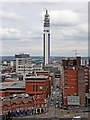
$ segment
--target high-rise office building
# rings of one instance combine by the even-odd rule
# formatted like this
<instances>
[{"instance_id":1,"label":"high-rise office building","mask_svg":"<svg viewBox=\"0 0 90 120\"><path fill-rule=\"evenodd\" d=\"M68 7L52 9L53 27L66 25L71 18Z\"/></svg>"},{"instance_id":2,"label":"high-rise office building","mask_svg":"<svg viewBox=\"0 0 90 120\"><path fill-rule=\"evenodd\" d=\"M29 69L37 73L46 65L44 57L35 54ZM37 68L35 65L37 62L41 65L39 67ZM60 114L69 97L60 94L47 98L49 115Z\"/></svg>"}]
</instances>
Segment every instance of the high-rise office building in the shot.
<instances>
[{"instance_id":1,"label":"high-rise office building","mask_svg":"<svg viewBox=\"0 0 90 120\"><path fill-rule=\"evenodd\" d=\"M44 53L43 57L44 55L44 66L45 66L50 63L50 21L47 9L46 12L44 19L44 27L43 36L43 40L44 44L43 42L44 47L43 49L44 51L43 55Z\"/></svg>"},{"instance_id":2,"label":"high-rise office building","mask_svg":"<svg viewBox=\"0 0 90 120\"><path fill-rule=\"evenodd\" d=\"M29 54L18 54L20 55L15 55L16 69L17 74L18 73L23 73L21 74L25 73L27 74L28 73L32 73L32 60Z\"/></svg>"},{"instance_id":3,"label":"high-rise office building","mask_svg":"<svg viewBox=\"0 0 90 120\"><path fill-rule=\"evenodd\" d=\"M75 59L73 58L63 59L62 62L62 67L61 82L62 96L63 96L62 100L63 98L64 107L68 107L70 108L74 107L74 108L78 106L83 107L84 107L85 104L87 99L85 95L86 94L89 92L89 68L86 66L81 66L81 57L78 57L78 55Z\"/></svg>"}]
</instances>

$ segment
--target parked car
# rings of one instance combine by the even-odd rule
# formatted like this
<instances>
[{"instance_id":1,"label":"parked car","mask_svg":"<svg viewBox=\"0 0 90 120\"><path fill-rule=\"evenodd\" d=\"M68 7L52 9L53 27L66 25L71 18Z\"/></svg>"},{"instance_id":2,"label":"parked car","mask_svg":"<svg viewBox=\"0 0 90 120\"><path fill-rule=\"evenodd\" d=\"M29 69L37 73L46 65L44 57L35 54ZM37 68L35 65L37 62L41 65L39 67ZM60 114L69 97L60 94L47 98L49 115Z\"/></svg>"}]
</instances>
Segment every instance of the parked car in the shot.
<instances>
[{"instance_id":1,"label":"parked car","mask_svg":"<svg viewBox=\"0 0 90 120\"><path fill-rule=\"evenodd\" d=\"M55 108L58 108L59 106L60 105L56 104Z\"/></svg>"}]
</instances>

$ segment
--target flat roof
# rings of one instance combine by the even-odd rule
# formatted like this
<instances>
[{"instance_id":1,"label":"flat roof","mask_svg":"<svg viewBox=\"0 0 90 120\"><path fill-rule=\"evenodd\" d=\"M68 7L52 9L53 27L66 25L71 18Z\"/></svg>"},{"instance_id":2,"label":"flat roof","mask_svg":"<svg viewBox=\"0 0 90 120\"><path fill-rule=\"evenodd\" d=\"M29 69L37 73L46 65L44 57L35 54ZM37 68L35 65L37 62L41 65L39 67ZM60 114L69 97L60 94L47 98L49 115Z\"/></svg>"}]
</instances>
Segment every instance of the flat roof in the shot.
<instances>
[{"instance_id":1,"label":"flat roof","mask_svg":"<svg viewBox=\"0 0 90 120\"><path fill-rule=\"evenodd\" d=\"M38 76L34 76L26 77L25 80L45 80L49 77L44 75L40 75Z\"/></svg>"},{"instance_id":2,"label":"flat roof","mask_svg":"<svg viewBox=\"0 0 90 120\"><path fill-rule=\"evenodd\" d=\"M0 91L11 90L25 90L25 82L23 81L17 81L13 82L4 82L0 83Z\"/></svg>"},{"instance_id":3,"label":"flat roof","mask_svg":"<svg viewBox=\"0 0 90 120\"><path fill-rule=\"evenodd\" d=\"M40 70L42 71L36 71L36 73L49 73L49 71L44 71Z\"/></svg>"}]
</instances>

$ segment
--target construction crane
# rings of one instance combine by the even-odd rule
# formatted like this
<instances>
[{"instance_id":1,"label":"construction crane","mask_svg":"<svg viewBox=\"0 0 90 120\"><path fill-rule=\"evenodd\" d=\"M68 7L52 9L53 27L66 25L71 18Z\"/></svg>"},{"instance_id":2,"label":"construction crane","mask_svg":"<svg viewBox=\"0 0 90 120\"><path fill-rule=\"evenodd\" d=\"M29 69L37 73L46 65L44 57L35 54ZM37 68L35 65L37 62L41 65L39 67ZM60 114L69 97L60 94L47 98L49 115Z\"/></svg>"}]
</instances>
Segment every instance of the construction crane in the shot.
<instances>
[{"instance_id":1,"label":"construction crane","mask_svg":"<svg viewBox=\"0 0 90 120\"><path fill-rule=\"evenodd\" d=\"M75 59L77 56L77 54L80 54L76 51L78 50L73 50L73 51L75 55Z\"/></svg>"}]
</instances>

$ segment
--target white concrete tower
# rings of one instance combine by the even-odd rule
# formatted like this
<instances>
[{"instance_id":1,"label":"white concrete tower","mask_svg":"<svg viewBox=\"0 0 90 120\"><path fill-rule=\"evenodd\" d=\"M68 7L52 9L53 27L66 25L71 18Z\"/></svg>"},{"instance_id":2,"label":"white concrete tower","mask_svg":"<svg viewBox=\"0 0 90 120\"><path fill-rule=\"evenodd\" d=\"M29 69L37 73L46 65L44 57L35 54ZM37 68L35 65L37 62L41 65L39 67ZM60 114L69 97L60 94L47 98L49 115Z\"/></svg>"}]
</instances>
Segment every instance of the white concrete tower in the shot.
<instances>
[{"instance_id":1,"label":"white concrete tower","mask_svg":"<svg viewBox=\"0 0 90 120\"><path fill-rule=\"evenodd\" d=\"M44 66L45 66L50 63L50 21L47 9L46 12L44 19L44 29L43 33L44 31L43 36L43 43L44 47L43 45L44 49L43 47L44 52L43 50L44 62Z\"/></svg>"}]
</instances>

